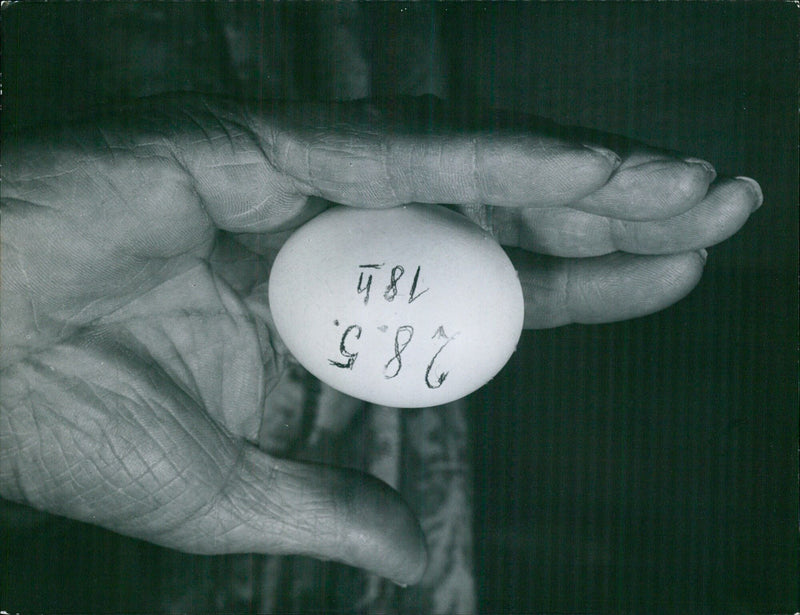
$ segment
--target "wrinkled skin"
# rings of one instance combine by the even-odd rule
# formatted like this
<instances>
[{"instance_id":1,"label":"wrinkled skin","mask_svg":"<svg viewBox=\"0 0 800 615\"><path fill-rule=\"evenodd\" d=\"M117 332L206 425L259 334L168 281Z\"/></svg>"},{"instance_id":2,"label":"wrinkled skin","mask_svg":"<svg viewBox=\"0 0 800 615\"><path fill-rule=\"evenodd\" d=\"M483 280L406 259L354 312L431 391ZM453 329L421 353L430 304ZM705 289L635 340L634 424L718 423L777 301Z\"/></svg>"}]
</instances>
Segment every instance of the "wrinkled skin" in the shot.
<instances>
[{"instance_id":1,"label":"wrinkled skin","mask_svg":"<svg viewBox=\"0 0 800 615\"><path fill-rule=\"evenodd\" d=\"M269 260L290 230L320 212L329 201L356 206L387 207L413 201L459 205L509 247L525 290L527 327L614 321L662 310L688 293L700 279L707 248L736 232L762 200L757 183L744 179L717 179L709 164L630 144L618 155L597 145L526 131L417 131L364 106L292 107L255 112L223 102L186 97L151 101L118 114L48 132L5 138L2 174L2 412L0 416L0 493L5 498L182 550L205 553L248 552L298 553L350 563L404 584L419 580L427 564L424 540L416 520L398 496L379 481L354 472L270 457L255 445L274 387L287 367L287 354L271 328L265 290Z\"/></svg>"}]
</instances>

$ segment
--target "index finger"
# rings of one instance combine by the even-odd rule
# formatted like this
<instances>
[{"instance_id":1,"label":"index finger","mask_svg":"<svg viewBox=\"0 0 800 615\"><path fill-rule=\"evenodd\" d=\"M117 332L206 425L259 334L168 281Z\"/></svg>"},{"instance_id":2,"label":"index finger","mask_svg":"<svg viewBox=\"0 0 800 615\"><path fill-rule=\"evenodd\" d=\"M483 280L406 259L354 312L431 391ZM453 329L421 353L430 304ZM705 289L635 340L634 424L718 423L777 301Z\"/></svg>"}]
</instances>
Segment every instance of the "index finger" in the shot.
<instances>
[{"instance_id":1,"label":"index finger","mask_svg":"<svg viewBox=\"0 0 800 615\"><path fill-rule=\"evenodd\" d=\"M467 127L452 125L435 112L419 112L419 102L396 107L392 116L364 103L331 104L269 103L269 108L248 110L221 100L179 99L180 106L172 112L169 136L215 224L231 231L258 232L287 228L307 217L307 199L312 196L351 206L386 208L411 202L522 207L555 207L579 201L605 185L621 160L614 152L550 128L505 128L510 124L481 121Z\"/></svg>"},{"instance_id":2,"label":"index finger","mask_svg":"<svg viewBox=\"0 0 800 615\"><path fill-rule=\"evenodd\" d=\"M482 132L473 133L388 131L376 126L321 127L317 130L283 125L272 128L266 133L267 150L274 165L282 172L298 181L301 188L311 194L347 205L375 207L389 207L411 202L538 207L562 206L580 200L603 186L619 163L619 158L609 150L544 135Z\"/></svg>"}]
</instances>

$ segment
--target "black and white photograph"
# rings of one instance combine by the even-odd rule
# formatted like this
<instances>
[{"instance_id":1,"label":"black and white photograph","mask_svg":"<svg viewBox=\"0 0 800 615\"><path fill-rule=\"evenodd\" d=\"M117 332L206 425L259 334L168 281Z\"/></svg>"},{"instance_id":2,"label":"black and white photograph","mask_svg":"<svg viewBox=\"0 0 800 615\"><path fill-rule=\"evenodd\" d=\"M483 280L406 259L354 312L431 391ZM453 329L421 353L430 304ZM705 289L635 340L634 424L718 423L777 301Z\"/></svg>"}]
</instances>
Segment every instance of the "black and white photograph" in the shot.
<instances>
[{"instance_id":1,"label":"black and white photograph","mask_svg":"<svg viewBox=\"0 0 800 615\"><path fill-rule=\"evenodd\" d=\"M422 615L599 614L794 614L800 612L799 209L800 10L796 2L488 2L2 1L0 182L0 614L146 613Z\"/></svg>"}]
</instances>

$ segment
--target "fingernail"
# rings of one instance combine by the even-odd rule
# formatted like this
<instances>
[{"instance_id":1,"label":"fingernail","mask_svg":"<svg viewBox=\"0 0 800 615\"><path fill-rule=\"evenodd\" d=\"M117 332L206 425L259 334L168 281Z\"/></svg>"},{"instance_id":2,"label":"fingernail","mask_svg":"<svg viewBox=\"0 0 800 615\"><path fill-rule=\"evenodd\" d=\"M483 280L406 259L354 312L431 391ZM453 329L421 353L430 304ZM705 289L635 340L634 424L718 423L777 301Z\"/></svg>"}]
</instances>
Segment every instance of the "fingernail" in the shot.
<instances>
[{"instance_id":1,"label":"fingernail","mask_svg":"<svg viewBox=\"0 0 800 615\"><path fill-rule=\"evenodd\" d=\"M755 204L752 209L753 212L758 209L763 203L764 198L762 190L758 182L751 178L743 176L737 176L735 179L745 182L748 186L752 193L755 199Z\"/></svg>"},{"instance_id":2,"label":"fingernail","mask_svg":"<svg viewBox=\"0 0 800 615\"><path fill-rule=\"evenodd\" d=\"M697 252L703 261L704 265L706 262L708 257L708 253L706 249L703 248L697 251Z\"/></svg>"},{"instance_id":3,"label":"fingernail","mask_svg":"<svg viewBox=\"0 0 800 615\"><path fill-rule=\"evenodd\" d=\"M689 157L683 159L684 162L702 167L707 174L709 178L709 183L713 181L717 177L717 173L713 165L707 161L702 159Z\"/></svg>"},{"instance_id":4,"label":"fingernail","mask_svg":"<svg viewBox=\"0 0 800 615\"><path fill-rule=\"evenodd\" d=\"M611 164L613 170L619 167L621 163L621 158L613 151L603 147L593 145L589 145L584 143L582 146L601 155L605 157Z\"/></svg>"}]
</instances>

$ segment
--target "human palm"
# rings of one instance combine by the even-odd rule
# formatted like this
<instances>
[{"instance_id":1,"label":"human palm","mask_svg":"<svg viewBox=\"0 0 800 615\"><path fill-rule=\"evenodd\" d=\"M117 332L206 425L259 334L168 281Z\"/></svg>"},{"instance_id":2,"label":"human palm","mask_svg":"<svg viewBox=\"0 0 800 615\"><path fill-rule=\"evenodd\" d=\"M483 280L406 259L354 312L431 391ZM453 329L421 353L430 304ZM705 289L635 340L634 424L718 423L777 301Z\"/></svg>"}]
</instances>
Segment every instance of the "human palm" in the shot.
<instances>
[{"instance_id":1,"label":"human palm","mask_svg":"<svg viewBox=\"0 0 800 615\"><path fill-rule=\"evenodd\" d=\"M386 207L414 201L458 205L509 247L524 289L527 327L611 321L656 312L684 296L698 282L706 255L700 250L733 234L761 202L760 189L751 179L717 179L709 164L630 144L621 158L603 147L534 132L420 130L361 105L316 107L292 105L256 112L218 101L186 97L150 101L118 115L50 132L22 136L4 144L2 267L2 412L0 416L0 493L4 497L179 549L206 553L245 552L300 553L355 564L405 584L420 579L426 563L424 539L412 514L392 490L362 473L275 458L256 447L261 423L271 410L270 397L290 360L270 322L266 285L270 258L288 232L323 210L328 201L356 206Z\"/></svg>"}]
</instances>

